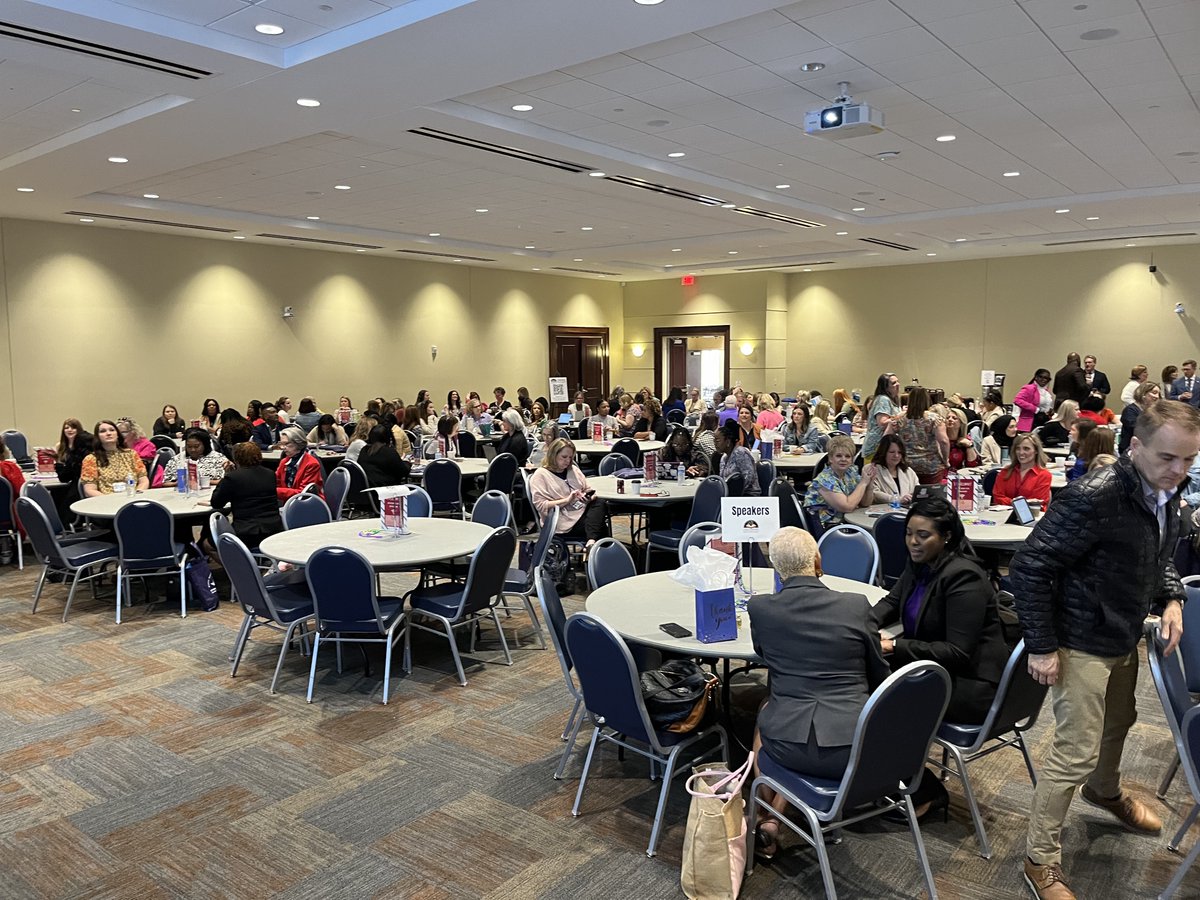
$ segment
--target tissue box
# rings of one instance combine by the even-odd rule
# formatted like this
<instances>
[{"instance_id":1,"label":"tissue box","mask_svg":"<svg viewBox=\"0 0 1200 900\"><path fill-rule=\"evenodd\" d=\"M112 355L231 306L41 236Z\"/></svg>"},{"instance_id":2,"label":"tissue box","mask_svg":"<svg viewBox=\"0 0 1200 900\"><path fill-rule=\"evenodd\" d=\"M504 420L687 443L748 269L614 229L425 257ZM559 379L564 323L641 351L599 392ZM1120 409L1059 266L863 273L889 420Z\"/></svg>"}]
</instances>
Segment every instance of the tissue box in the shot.
<instances>
[{"instance_id":1,"label":"tissue box","mask_svg":"<svg viewBox=\"0 0 1200 900\"><path fill-rule=\"evenodd\" d=\"M736 640L737 636L736 612L733 587L709 591L695 591L696 617L696 636L701 643L711 643Z\"/></svg>"}]
</instances>

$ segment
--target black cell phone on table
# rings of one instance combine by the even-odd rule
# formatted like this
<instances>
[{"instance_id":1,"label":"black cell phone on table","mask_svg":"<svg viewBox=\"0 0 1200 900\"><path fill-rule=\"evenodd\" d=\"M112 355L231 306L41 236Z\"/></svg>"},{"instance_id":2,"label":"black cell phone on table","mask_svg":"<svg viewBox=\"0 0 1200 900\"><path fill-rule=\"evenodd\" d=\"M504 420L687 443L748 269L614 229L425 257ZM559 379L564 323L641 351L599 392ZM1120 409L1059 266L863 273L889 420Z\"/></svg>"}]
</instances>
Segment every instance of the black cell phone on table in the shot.
<instances>
[{"instance_id":1,"label":"black cell phone on table","mask_svg":"<svg viewBox=\"0 0 1200 900\"><path fill-rule=\"evenodd\" d=\"M692 632L677 623L662 623L659 627L662 631L675 638L687 638L692 636Z\"/></svg>"}]
</instances>

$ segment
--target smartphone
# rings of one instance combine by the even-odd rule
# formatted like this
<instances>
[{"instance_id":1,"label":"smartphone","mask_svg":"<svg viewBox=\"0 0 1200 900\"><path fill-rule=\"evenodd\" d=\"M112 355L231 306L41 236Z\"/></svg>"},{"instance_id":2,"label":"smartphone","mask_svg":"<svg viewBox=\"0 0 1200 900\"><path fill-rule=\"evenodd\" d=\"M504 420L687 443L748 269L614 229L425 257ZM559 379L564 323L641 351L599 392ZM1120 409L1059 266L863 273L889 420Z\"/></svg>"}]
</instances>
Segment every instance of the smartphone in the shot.
<instances>
[{"instance_id":1,"label":"smartphone","mask_svg":"<svg viewBox=\"0 0 1200 900\"><path fill-rule=\"evenodd\" d=\"M692 636L692 632L676 623L664 623L659 626L662 631L675 638L686 638Z\"/></svg>"}]
</instances>

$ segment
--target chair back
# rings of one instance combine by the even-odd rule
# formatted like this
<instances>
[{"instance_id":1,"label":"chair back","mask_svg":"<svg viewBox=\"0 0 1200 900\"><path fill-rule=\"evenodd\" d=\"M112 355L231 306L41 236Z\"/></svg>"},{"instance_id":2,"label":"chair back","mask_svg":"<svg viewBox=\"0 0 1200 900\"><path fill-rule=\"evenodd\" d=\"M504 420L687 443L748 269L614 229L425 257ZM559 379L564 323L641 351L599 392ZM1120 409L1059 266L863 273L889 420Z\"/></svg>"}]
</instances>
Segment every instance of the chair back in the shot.
<instances>
[{"instance_id":1,"label":"chair back","mask_svg":"<svg viewBox=\"0 0 1200 900\"><path fill-rule=\"evenodd\" d=\"M512 454L507 452L498 454L489 461L484 486L485 491L498 491L506 495L511 495L517 474L518 464L516 457Z\"/></svg>"},{"instance_id":2,"label":"chair back","mask_svg":"<svg viewBox=\"0 0 1200 900\"><path fill-rule=\"evenodd\" d=\"M511 516L511 503L508 495L497 490L489 490L479 497L472 510L470 518L472 522L486 525L494 529L508 526Z\"/></svg>"},{"instance_id":3,"label":"chair back","mask_svg":"<svg viewBox=\"0 0 1200 900\"><path fill-rule=\"evenodd\" d=\"M245 612L278 621L278 615L263 581L261 570L243 541L230 530L225 530L218 537L215 528L213 532L219 558L232 587L233 592ZM214 519L221 514L213 513Z\"/></svg>"},{"instance_id":4,"label":"chair back","mask_svg":"<svg viewBox=\"0 0 1200 900\"><path fill-rule=\"evenodd\" d=\"M365 472L357 461L347 459L343 459L337 468L343 468L348 472L350 480L349 486L343 505L349 505L352 509L359 510L366 509L374 514L378 514L378 502L376 493L366 490L370 485Z\"/></svg>"},{"instance_id":5,"label":"chair back","mask_svg":"<svg viewBox=\"0 0 1200 900\"><path fill-rule=\"evenodd\" d=\"M679 562L681 566L687 564L687 551L689 547L695 546L703 548L711 541L721 536L721 525L714 521L702 521L691 526L684 532L678 547Z\"/></svg>"},{"instance_id":6,"label":"chair back","mask_svg":"<svg viewBox=\"0 0 1200 900\"><path fill-rule=\"evenodd\" d=\"M987 471L983 476L982 485L983 493L989 497L993 494L995 483L1001 470L1000 468L994 468Z\"/></svg>"},{"instance_id":7,"label":"chair back","mask_svg":"<svg viewBox=\"0 0 1200 900\"><path fill-rule=\"evenodd\" d=\"M404 432L408 439L411 447L414 454L418 454L422 447L422 436L415 431L410 429L404 429Z\"/></svg>"},{"instance_id":8,"label":"chair back","mask_svg":"<svg viewBox=\"0 0 1200 900\"><path fill-rule=\"evenodd\" d=\"M328 506L323 498L314 494L301 493L290 497L285 503L281 511L281 517L284 529L289 530L313 525L326 524L332 521L332 515Z\"/></svg>"},{"instance_id":9,"label":"chair back","mask_svg":"<svg viewBox=\"0 0 1200 900\"><path fill-rule=\"evenodd\" d=\"M762 496L767 496L771 485L776 477L776 470L774 462L770 460L760 460L756 465L756 471Z\"/></svg>"},{"instance_id":10,"label":"chair back","mask_svg":"<svg viewBox=\"0 0 1200 900\"><path fill-rule=\"evenodd\" d=\"M166 435L155 435L150 438L152 443L157 449L161 450L165 449L170 450L173 454L177 452L178 448L173 437Z\"/></svg>"},{"instance_id":11,"label":"chair back","mask_svg":"<svg viewBox=\"0 0 1200 900\"><path fill-rule=\"evenodd\" d=\"M16 514L33 548L35 554L40 561L47 565L62 567L66 566L61 546L45 511L39 504L29 497L22 496L18 498L16 505Z\"/></svg>"},{"instance_id":12,"label":"chair back","mask_svg":"<svg viewBox=\"0 0 1200 900\"><path fill-rule=\"evenodd\" d=\"M173 520L167 508L152 500L140 499L128 503L119 510L113 520L113 525L118 541L120 564L127 570L157 569L178 563L173 538Z\"/></svg>"},{"instance_id":13,"label":"chair back","mask_svg":"<svg viewBox=\"0 0 1200 900\"><path fill-rule=\"evenodd\" d=\"M838 790L837 798L829 812L817 814L823 821L831 821L839 816L843 809L851 809L900 792L910 794L923 774L927 754L950 698L951 680L945 669L933 661L918 661L906 665L887 678L871 695L859 717L851 747L850 760Z\"/></svg>"},{"instance_id":14,"label":"chair back","mask_svg":"<svg viewBox=\"0 0 1200 900\"><path fill-rule=\"evenodd\" d=\"M21 489L20 496L27 498L36 504L44 513L52 533L57 536L63 535L65 531L63 524L60 519L55 501L49 491L43 484L31 480L25 482Z\"/></svg>"},{"instance_id":15,"label":"chair back","mask_svg":"<svg viewBox=\"0 0 1200 900\"><path fill-rule=\"evenodd\" d=\"M796 527L807 530L802 514L796 501L798 497L792 484L787 478L776 477L764 493L765 495L778 498L779 504L780 527Z\"/></svg>"},{"instance_id":16,"label":"chair back","mask_svg":"<svg viewBox=\"0 0 1200 900\"><path fill-rule=\"evenodd\" d=\"M406 516L412 518L427 518L433 516L433 503L429 494L421 487L412 485L406 499Z\"/></svg>"},{"instance_id":17,"label":"chair back","mask_svg":"<svg viewBox=\"0 0 1200 900\"><path fill-rule=\"evenodd\" d=\"M743 476L739 473L735 472L725 478L726 486L726 497L740 497L744 496L745 485Z\"/></svg>"},{"instance_id":18,"label":"chair back","mask_svg":"<svg viewBox=\"0 0 1200 900\"><path fill-rule=\"evenodd\" d=\"M600 540L592 548L589 554L587 564L587 574L589 583L592 590L616 581L631 577L637 574L635 562L626 547L615 539L608 537Z\"/></svg>"},{"instance_id":19,"label":"chair back","mask_svg":"<svg viewBox=\"0 0 1200 900\"><path fill-rule=\"evenodd\" d=\"M573 665L565 640L566 615L554 579L539 568L535 570L534 581L536 591L551 638L563 672L564 678L573 694L577 693L570 675Z\"/></svg>"},{"instance_id":20,"label":"chair back","mask_svg":"<svg viewBox=\"0 0 1200 900\"><path fill-rule=\"evenodd\" d=\"M164 447L158 449L148 468L148 480L152 486L159 472L165 471L166 468L175 457L178 452L172 441L172 445L169 449Z\"/></svg>"},{"instance_id":21,"label":"chair back","mask_svg":"<svg viewBox=\"0 0 1200 900\"><path fill-rule=\"evenodd\" d=\"M221 512L215 511L209 515L209 530L215 546L223 534L235 534L229 519Z\"/></svg>"},{"instance_id":22,"label":"chair back","mask_svg":"<svg viewBox=\"0 0 1200 900\"><path fill-rule=\"evenodd\" d=\"M709 522L720 521L721 513L721 499L726 496L726 483L720 476L710 475L701 481L697 487L687 524L687 528L702 522Z\"/></svg>"},{"instance_id":23,"label":"chair back","mask_svg":"<svg viewBox=\"0 0 1200 900\"><path fill-rule=\"evenodd\" d=\"M28 441L25 435L21 431L14 429L8 429L3 432L3 437L5 444L12 455L15 461L19 463L29 458L28 445Z\"/></svg>"},{"instance_id":24,"label":"chair back","mask_svg":"<svg viewBox=\"0 0 1200 900\"><path fill-rule=\"evenodd\" d=\"M870 532L858 526L850 524L840 524L833 526L820 537L818 545L824 573L866 583L874 583L879 563L879 548Z\"/></svg>"},{"instance_id":25,"label":"chair back","mask_svg":"<svg viewBox=\"0 0 1200 900\"><path fill-rule=\"evenodd\" d=\"M667 411L665 417L669 423L681 424L685 421L686 415L684 411L677 408Z\"/></svg>"},{"instance_id":26,"label":"chair back","mask_svg":"<svg viewBox=\"0 0 1200 900\"><path fill-rule=\"evenodd\" d=\"M635 439L626 437L618 440L612 445L612 452L622 454L633 461L633 465L640 465L641 459L641 453L639 445Z\"/></svg>"},{"instance_id":27,"label":"chair back","mask_svg":"<svg viewBox=\"0 0 1200 900\"><path fill-rule=\"evenodd\" d=\"M351 473L345 468L339 467L331 471L325 480L324 490L325 498L333 520L336 521L342 518L345 501L351 486Z\"/></svg>"},{"instance_id":28,"label":"chair back","mask_svg":"<svg viewBox=\"0 0 1200 900\"><path fill-rule=\"evenodd\" d=\"M556 533L559 511L558 507L552 507L542 524L531 555L531 563L528 570L520 570L525 577L527 589L533 587L534 578L536 570L540 568L547 553L550 544Z\"/></svg>"},{"instance_id":29,"label":"chair back","mask_svg":"<svg viewBox=\"0 0 1200 900\"><path fill-rule=\"evenodd\" d=\"M461 469L452 459L434 459L426 464L422 483L425 490L431 499L433 511L455 511L462 507L461 484Z\"/></svg>"},{"instance_id":30,"label":"chair back","mask_svg":"<svg viewBox=\"0 0 1200 900\"><path fill-rule=\"evenodd\" d=\"M909 558L909 554L905 541L906 515L899 513L890 513L877 519L873 529L873 534L880 556L881 576L884 587L891 587L903 573Z\"/></svg>"},{"instance_id":31,"label":"chair back","mask_svg":"<svg viewBox=\"0 0 1200 900\"><path fill-rule=\"evenodd\" d=\"M1200 694L1200 575L1183 577L1182 581L1187 597L1183 610L1184 631L1179 644L1178 649L1181 654L1189 691ZM1187 629L1195 629L1189 636Z\"/></svg>"},{"instance_id":32,"label":"chair back","mask_svg":"<svg viewBox=\"0 0 1200 900\"><path fill-rule=\"evenodd\" d=\"M564 632L567 651L583 694L586 708L594 719L603 719L606 726L621 734L649 744L658 751L660 747L642 698L637 670L629 650L623 640L610 626L592 614L582 612L572 616L566 621Z\"/></svg>"},{"instance_id":33,"label":"chair back","mask_svg":"<svg viewBox=\"0 0 1200 900\"><path fill-rule=\"evenodd\" d=\"M465 458L473 458L477 456L476 438L472 433L465 431L460 431L457 437L458 442L459 454Z\"/></svg>"},{"instance_id":34,"label":"chair back","mask_svg":"<svg viewBox=\"0 0 1200 900\"><path fill-rule=\"evenodd\" d=\"M1046 685L1039 684L1028 671L1028 653L1023 638L1012 651L1005 667L996 695L985 719L981 732L985 737L978 743L982 746L983 742L1015 730L1025 731L1035 724L1048 689Z\"/></svg>"},{"instance_id":35,"label":"chair back","mask_svg":"<svg viewBox=\"0 0 1200 900\"><path fill-rule=\"evenodd\" d=\"M812 476L814 479L828 466L828 453L824 453L813 467Z\"/></svg>"},{"instance_id":36,"label":"chair back","mask_svg":"<svg viewBox=\"0 0 1200 900\"><path fill-rule=\"evenodd\" d=\"M461 603L456 618L481 611L488 608L495 597L502 593L507 573L516 549L516 536L512 529L504 527L494 530L482 543L472 557L464 584Z\"/></svg>"},{"instance_id":37,"label":"chair back","mask_svg":"<svg viewBox=\"0 0 1200 900\"><path fill-rule=\"evenodd\" d=\"M1178 651L1169 656L1164 655L1165 647L1158 622L1146 628L1147 636L1148 656L1153 680L1169 724L1178 744L1181 724L1184 716L1193 705Z\"/></svg>"},{"instance_id":38,"label":"chair back","mask_svg":"<svg viewBox=\"0 0 1200 900\"><path fill-rule=\"evenodd\" d=\"M375 574L369 562L358 552L349 548L330 546L319 549L310 557L304 568L305 575L313 601L317 627L321 633L385 633L377 598Z\"/></svg>"},{"instance_id":39,"label":"chair back","mask_svg":"<svg viewBox=\"0 0 1200 900\"><path fill-rule=\"evenodd\" d=\"M800 506L807 529L813 537L819 540L825 532L825 528L816 509L811 507Z\"/></svg>"},{"instance_id":40,"label":"chair back","mask_svg":"<svg viewBox=\"0 0 1200 900\"><path fill-rule=\"evenodd\" d=\"M16 493L11 482L5 476L0 476L0 527L15 528L16 521L15 514L15 505Z\"/></svg>"},{"instance_id":41,"label":"chair back","mask_svg":"<svg viewBox=\"0 0 1200 900\"><path fill-rule=\"evenodd\" d=\"M634 464L628 457L621 453L615 452L610 452L603 457L600 462L598 468L598 474L602 476L611 475L618 471L625 469L633 468Z\"/></svg>"}]
</instances>

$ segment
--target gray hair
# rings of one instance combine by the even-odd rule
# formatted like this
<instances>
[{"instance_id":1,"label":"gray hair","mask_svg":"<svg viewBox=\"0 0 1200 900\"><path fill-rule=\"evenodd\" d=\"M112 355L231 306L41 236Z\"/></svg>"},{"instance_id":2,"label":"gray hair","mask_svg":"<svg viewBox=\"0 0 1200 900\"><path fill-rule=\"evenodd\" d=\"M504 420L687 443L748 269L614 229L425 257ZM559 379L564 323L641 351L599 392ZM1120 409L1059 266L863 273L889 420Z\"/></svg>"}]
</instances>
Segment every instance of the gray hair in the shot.
<instances>
[{"instance_id":1,"label":"gray hair","mask_svg":"<svg viewBox=\"0 0 1200 900\"><path fill-rule=\"evenodd\" d=\"M508 423L513 433L524 433L525 429L524 421L520 413L515 409L510 407L509 409L505 410L501 416L502 420Z\"/></svg>"},{"instance_id":2,"label":"gray hair","mask_svg":"<svg viewBox=\"0 0 1200 900\"><path fill-rule=\"evenodd\" d=\"M769 556L772 564L783 580L799 575L815 575L815 567L818 556L818 549L815 539L806 531L797 527L790 526L779 529L769 541Z\"/></svg>"},{"instance_id":3,"label":"gray hair","mask_svg":"<svg viewBox=\"0 0 1200 900\"><path fill-rule=\"evenodd\" d=\"M293 426L283 429L280 433L280 441L290 443L303 449L307 447L307 437L301 428Z\"/></svg>"}]
</instances>

